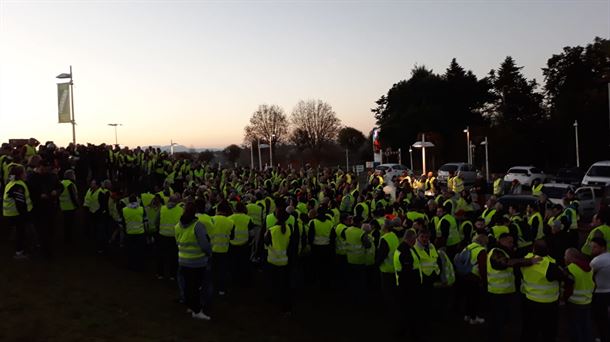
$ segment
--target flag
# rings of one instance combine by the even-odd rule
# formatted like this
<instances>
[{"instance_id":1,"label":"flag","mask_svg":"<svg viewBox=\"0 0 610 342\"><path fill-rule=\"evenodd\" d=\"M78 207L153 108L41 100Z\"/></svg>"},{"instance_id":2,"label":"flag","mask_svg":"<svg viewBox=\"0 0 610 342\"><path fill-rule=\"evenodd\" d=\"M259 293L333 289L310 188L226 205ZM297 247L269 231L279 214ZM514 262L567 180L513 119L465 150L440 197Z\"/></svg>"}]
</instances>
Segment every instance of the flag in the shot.
<instances>
[{"instance_id":1,"label":"flag","mask_svg":"<svg viewBox=\"0 0 610 342\"><path fill-rule=\"evenodd\" d=\"M71 116L70 105L71 103L70 98L69 83L57 83L58 95L58 123L72 123Z\"/></svg>"}]
</instances>

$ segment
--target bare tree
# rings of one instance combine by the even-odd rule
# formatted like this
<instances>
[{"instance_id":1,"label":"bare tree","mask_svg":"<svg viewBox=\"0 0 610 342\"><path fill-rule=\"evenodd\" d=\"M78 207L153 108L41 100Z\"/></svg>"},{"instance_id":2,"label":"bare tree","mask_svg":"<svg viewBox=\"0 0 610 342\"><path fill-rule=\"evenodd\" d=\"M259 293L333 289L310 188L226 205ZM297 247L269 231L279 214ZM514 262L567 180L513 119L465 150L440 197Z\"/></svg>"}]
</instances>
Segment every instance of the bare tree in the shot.
<instances>
[{"instance_id":1,"label":"bare tree","mask_svg":"<svg viewBox=\"0 0 610 342\"><path fill-rule=\"evenodd\" d=\"M329 143L335 140L342 124L332 109L331 105L321 100L311 100L305 101L301 100L294 109L291 115L291 121L294 127L291 139L297 145L311 148L313 150L320 150L324 144Z\"/></svg>"},{"instance_id":2,"label":"bare tree","mask_svg":"<svg viewBox=\"0 0 610 342\"><path fill-rule=\"evenodd\" d=\"M269 142L273 145L284 140L288 132L288 121L283 109L276 105L270 105L264 104L259 106L250 119L250 124L245 127L245 135L244 139L249 146L252 141L259 140Z\"/></svg>"}]
</instances>

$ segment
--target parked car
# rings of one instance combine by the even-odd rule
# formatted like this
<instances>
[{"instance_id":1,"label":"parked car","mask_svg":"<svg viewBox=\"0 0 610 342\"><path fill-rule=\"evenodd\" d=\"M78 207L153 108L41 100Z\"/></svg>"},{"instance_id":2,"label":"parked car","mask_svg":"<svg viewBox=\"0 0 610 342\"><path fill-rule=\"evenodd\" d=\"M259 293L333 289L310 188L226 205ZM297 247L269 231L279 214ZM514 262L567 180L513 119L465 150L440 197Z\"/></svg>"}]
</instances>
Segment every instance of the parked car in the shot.
<instances>
[{"instance_id":1,"label":"parked car","mask_svg":"<svg viewBox=\"0 0 610 342\"><path fill-rule=\"evenodd\" d=\"M480 171L476 169L473 165L465 163L446 163L439 168L436 178L438 182L442 184L446 184L451 171L456 175L458 171L463 177L465 185L473 185L480 174Z\"/></svg>"},{"instance_id":2,"label":"parked car","mask_svg":"<svg viewBox=\"0 0 610 342\"><path fill-rule=\"evenodd\" d=\"M497 200L503 205L504 210L508 210L508 206L513 204L519 206L524 211L527 205L534 204L538 203L538 197L531 195L504 195Z\"/></svg>"},{"instance_id":3,"label":"parked car","mask_svg":"<svg viewBox=\"0 0 610 342\"><path fill-rule=\"evenodd\" d=\"M609 201L608 197L610 193L607 187L595 187L585 186L577 189L575 193L575 197L579 202L579 214L581 215L581 219L583 218L588 221L599 210L600 206L604 205L608 205Z\"/></svg>"},{"instance_id":4,"label":"parked car","mask_svg":"<svg viewBox=\"0 0 610 342\"><path fill-rule=\"evenodd\" d=\"M543 185L542 191L547 197L550 202L554 204L558 204L563 205L563 200L570 189L573 193L576 189L573 185L569 184L561 183L547 183Z\"/></svg>"},{"instance_id":5,"label":"parked car","mask_svg":"<svg viewBox=\"0 0 610 342\"><path fill-rule=\"evenodd\" d=\"M389 184L394 177L400 177L406 171L409 176L413 174L412 170L405 166L400 164L381 164L375 167L375 172L379 174L384 173L384 181Z\"/></svg>"},{"instance_id":6,"label":"parked car","mask_svg":"<svg viewBox=\"0 0 610 342\"><path fill-rule=\"evenodd\" d=\"M555 176L551 177L552 181L557 183L561 183L568 184L576 186L580 186L584 173L580 168L574 167L567 168L562 168L558 170Z\"/></svg>"},{"instance_id":7,"label":"parked car","mask_svg":"<svg viewBox=\"0 0 610 342\"><path fill-rule=\"evenodd\" d=\"M531 187L534 180L538 180L543 183L546 181L547 175L541 170L533 166L516 166L509 169L504 177L504 182L509 184L515 180L518 180L520 184L527 187Z\"/></svg>"},{"instance_id":8,"label":"parked car","mask_svg":"<svg viewBox=\"0 0 610 342\"><path fill-rule=\"evenodd\" d=\"M593 164L588 170L584 176L582 180L582 186L606 186L610 185L610 161L600 161Z\"/></svg>"}]
</instances>

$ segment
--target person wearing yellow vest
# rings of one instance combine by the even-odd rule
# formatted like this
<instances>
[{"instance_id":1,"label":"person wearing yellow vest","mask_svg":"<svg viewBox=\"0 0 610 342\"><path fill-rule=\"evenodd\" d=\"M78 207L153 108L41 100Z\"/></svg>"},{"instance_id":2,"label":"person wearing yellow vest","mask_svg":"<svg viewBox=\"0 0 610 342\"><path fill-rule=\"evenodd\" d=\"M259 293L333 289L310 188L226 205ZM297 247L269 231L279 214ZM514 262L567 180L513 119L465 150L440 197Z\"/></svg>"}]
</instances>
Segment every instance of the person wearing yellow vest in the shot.
<instances>
[{"instance_id":1,"label":"person wearing yellow vest","mask_svg":"<svg viewBox=\"0 0 610 342\"><path fill-rule=\"evenodd\" d=\"M69 169L64 172L64 178L61 182L62 186L62 190L59 196L59 205L62 212L63 220L64 238L64 242L69 243L72 241L72 233L74 225L75 215L76 210L79 206L78 191L75 182L75 174L73 170Z\"/></svg>"},{"instance_id":2,"label":"person wearing yellow vest","mask_svg":"<svg viewBox=\"0 0 610 342\"><path fill-rule=\"evenodd\" d=\"M497 210L495 207L496 205L496 198L493 196L487 200L485 208L482 213L480 217L484 218L486 226L489 226L494 215L496 214Z\"/></svg>"},{"instance_id":3,"label":"person wearing yellow vest","mask_svg":"<svg viewBox=\"0 0 610 342\"><path fill-rule=\"evenodd\" d=\"M592 341L591 310L591 306L595 285L593 277L593 272L586 257L575 248L568 248L564 254L564 260L570 278L573 279L573 284L567 284L564 287L563 297L567 302L568 313L569 317L568 321L571 341Z\"/></svg>"},{"instance_id":4,"label":"person wearing yellow vest","mask_svg":"<svg viewBox=\"0 0 610 342\"><path fill-rule=\"evenodd\" d=\"M315 218L310 221L309 226L309 232L308 241L311 246L313 267L314 267L314 279L319 282L321 287L326 290L330 287L331 265L334 252L330 243L330 236L333 226L333 221L327 216L328 210L322 206L317 210Z\"/></svg>"},{"instance_id":5,"label":"person wearing yellow vest","mask_svg":"<svg viewBox=\"0 0 610 342\"><path fill-rule=\"evenodd\" d=\"M341 234L345 240L347 245L347 270L349 282L348 282L351 294L354 299L365 297L366 285L365 260L366 256L366 251L373 248L369 235L371 228L369 224L364 224L360 225L361 222L359 218L354 218L353 225L343 230Z\"/></svg>"},{"instance_id":6,"label":"person wearing yellow vest","mask_svg":"<svg viewBox=\"0 0 610 342\"><path fill-rule=\"evenodd\" d=\"M145 228L147 221L144 209L138 202L138 198L134 193L128 197L129 204L122 209L123 221L123 225L125 232L125 243L127 251L127 265L130 270L138 271L142 271L144 267L144 261L146 245Z\"/></svg>"},{"instance_id":7,"label":"person wearing yellow vest","mask_svg":"<svg viewBox=\"0 0 610 342\"><path fill-rule=\"evenodd\" d=\"M433 317L440 306L447 303L441 303L438 292L434 285L435 283L440 282L441 266L441 262L439 253L434 245L430 241L430 230L424 227L417 232L417 238L413 248L418 259L422 274L422 283L420 289L417 294L423 300L422 304L418 307L418 315L425 317ZM431 328L429 319L424 318L421 323L423 324L418 328L426 331Z\"/></svg>"},{"instance_id":8,"label":"person wearing yellow vest","mask_svg":"<svg viewBox=\"0 0 610 342\"><path fill-rule=\"evenodd\" d=\"M525 258L539 257L542 258L539 263L529 266L521 267L522 278L521 291L525 297L522 306L522 341L536 341L542 338L548 341L555 341L558 325L558 302L560 294L560 282L564 281L567 285L573 282L549 255L548 247L544 240L537 240L533 246L533 252L528 254Z\"/></svg>"},{"instance_id":9,"label":"person wearing yellow vest","mask_svg":"<svg viewBox=\"0 0 610 342\"><path fill-rule=\"evenodd\" d=\"M502 175L497 175L495 178L494 182L493 180L493 194L494 196L499 197L503 195L504 189L504 183Z\"/></svg>"},{"instance_id":10,"label":"person wearing yellow vest","mask_svg":"<svg viewBox=\"0 0 610 342\"><path fill-rule=\"evenodd\" d=\"M381 234L375 255L375 264L378 268L381 277L380 282L382 294L385 302L385 312L391 313L391 312L395 306L393 302L396 297L396 278L393 258L400 241L394 230L396 224L399 227L400 227L400 220L399 218L397 224L392 221L386 220L381 230Z\"/></svg>"},{"instance_id":11,"label":"person wearing yellow vest","mask_svg":"<svg viewBox=\"0 0 610 342\"><path fill-rule=\"evenodd\" d=\"M539 180L537 179L532 182L531 189L532 195L538 197L542 194L542 190L543 186L542 182Z\"/></svg>"},{"instance_id":12,"label":"person wearing yellow vest","mask_svg":"<svg viewBox=\"0 0 610 342\"><path fill-rule=\"evenodd\" d=\"M593 238L600 238L605 240L606 244L610 244L610 227L607 221L608 221L607 214L603 213L598 213L593 216L591 224L591 230L588 235L585 242L581 248L581 252L588 256L591 256L591 247L590 243Z\"/></svg>"},{"instance_id":13,"label":"person wearing yellow vest","mask_svg":"<svg viewBox=\"0 0 610 342\"><path fill-rule=\"evenodd\" d=\"M331 229L330 242L331 246L334 246L335 252L335 265L334 278L339 286L345 284L347 268L347 243L343 235L343 231L352 225L353 221L351 216L344 212L340 215L340 223Z\"/></svg>"},{"instance_id":14,"label":"person wearing yellow vest","mask_svg":"<svg viewBox=\"0 0 610 342\"><path fill-rule=\"evenodd\" d=\"M236 210L229 218L234 224L234 231L233 238L229 242L231 247L229 251L230 255L233 273L235 281L241 286L246 286L250 283L251 277L250 266L251 238L254 232L254 224L252 219L247 213L247 206L242 202L238 202L236 205Z\"/></svg>"},{"instance_id":15,"label":"person wearing yellow vest","mask_svg":"<svg viewBox=\"0 0 610 342\"><path fill-rule=\"evenodd\" d=\"M449 258L452 259L458 251L459 245L461 241L457 221L454 216L450 212L448 206L439 206L437 209L437 216L439 219L436 225L436 235L435 246L446 247Z\"/></svg>"},{"instance_id":16,"label":"person wearing yellow vest","mask_svg":"<svg viewBox=\"0 0 610 342\"><path fill-rule=\"evenodd\" d=\"M192 318L203 320L210 320L211 318L206 312L211 297L210 270L209 258L212 252L207 230L205 225L199 221L195 214L195 204L189 200L184 206L184 210L179 222L175 227L175 236L178 252L179 273L183 281L183 288L185 303Z\"/></svg>"},{"instance_id":17,"label":"person wearing yellow vest","mask_svg":"<svg viewBox=\"0 0 610 342\"><path fill-rule=\"evenodd\" d=\"M462 275L459 279L461 286L457 289L462 291L465 304L464 321L472 325L482 324L486 321L482 317L484 295L487 282L487 271L486 264L487 256L486 247L488 243L488 237L484 234L478 234L473 238L472 243L463 248L471 253L469 262L472 267L470 273Z\"/></svg>"},{"instance_id":18,"label":"person wearing yellow vest","mask_svg":"<svg viewBox=\"0 0 610 342\"><path fill-rule=\"evenodd\" d=\"M527 204L526 210L527 216L527 223L530 229L530 235L533 241L542 239L545 235L544 226L544 221L542 216L539 211L539 207L537 203Z\"/></svg>"},{"instance_id":19,"label":"person wearing yellow vest","mask_svg":"<svg viewBox=\"0 0 610 342\"><path fill-rule=\"evenodd\" d=\"M277 220L275 225L267 229L264 236L264 244L267 248L267 258L266 269L271 281L271 296L275 298L280 305L282 312L286 315L290 315L292 306L290 291L290 265L292 264L295 253L298 236L286 223L288 213L284 210L276 210L276 216ZM277 206L277 208L281 208L283 206Z\"/></svg>"},{"instance_id":20,"label":"person wearing yellow vest","mask_svg":"<svg viewBox=\"0 0 610 342\"><path fill-rule=\"evenodd\" d=\"M25 251L26 239L26 227L30 219L30 214L33 208L33 206L28 187L25 182L26 176L25 169L21 166L14 166L9 173L9 180L4 189L3 198L3 215L8 221L10 225L15 227L16 231L15 248L14 259L23 259L28 258Z\"/></svg>"},{"instance_id":21,"label":"person wearing yellow vest","mask_svg":"<svg viewBox=\"0 0 610 342\"><path fill-rule=\"evenodd\" d=\"M461 172L458 172L456 176L453 179L451 191L452 191L456 194L460 194L464 189L464 185L463 174L462 176Z\"/></svg>"},{"instance_id":22,"label":"person wearing yellow vest","mask_svg":"<svg viewBox=\"0 0 610 342\"><path fill-rule=\"evenodd\" d=\"M421 316L414 308L419 308L426 301L417 294L421 286L422 276L420 261L413 247L416 242L417 234L415 230L409 229L405 232L393 256L393 262L395 271L396 283L398 290L398 305L401 316L400 322L410 322L410 324L401 324L402 329L409 329L400 331L401 336L407 335L413 340L419 340L421 336L419 327L426 318Z\"/></svg>"},{"instance_id":23,"label":"person wearing yellow vest","mask_svg":"<svg viewBox=\"0 0 610 342\"><path fill-rule=\"evenodd\" d=\"M567 198L563 200L565 209L562 215L566 220L566 228L565 232L566 245L569 247L577 247L579 239L578 225L580 218L578 213L579 207L578 201L573 201L569 202Z\"/></svg>"},{"instance_id":24,"label":"person wearing yellow vest","mask_svg":"<svg viewBox=\"0 0 610 342\"><path fill-rule=\"evenodd\" d=\"M208 229L209 236L211 241L212 249L212 275L214 288L218 295L225 296L227 289L227 279L230 265L229 260L229 254L230 240L234 239L235 229L235 224L228 218L232 213L230 205L225 199L217 205L216 215L212 217L212 225Z\"/></svg>"},{"instance_id":25,"label":"person wearing yellow vest","mask_svg":"<svg viewBox=\"0 0 610 342\"><path fill-rule=\"evenodd\" d=\"M169 278L171 280L175 280L178 265L177 254L178 253L175 236L175 228L184 212L183 207L179 204L180 200L180 196L177 194L170 196L166 205L161 206L157 222L148 222L152 225L155 225L157 233L155 239L156 249L157 279Z\"/></svg>"},{"instance_id":26,"label":"person wearing yellow vest","mask_svg":"<svg viewBox=\"0 0 610 342\"><path fill-rule=\"evenodd\" d=\"M530 266L541 261L541 257L526 259L519 259L513 258L514 252L514 238L509 234L504 233L499 236L496 247L492 249L488 252L486 265L487 281L487 299L489 302L489 311L487 319L488 329L488 341L491 342L497 341L504 337L512 319L513 311L506 308L511 308L518 299L516 296L516 288L514 268L525 266Z\"/></svg>"}]
</instances>

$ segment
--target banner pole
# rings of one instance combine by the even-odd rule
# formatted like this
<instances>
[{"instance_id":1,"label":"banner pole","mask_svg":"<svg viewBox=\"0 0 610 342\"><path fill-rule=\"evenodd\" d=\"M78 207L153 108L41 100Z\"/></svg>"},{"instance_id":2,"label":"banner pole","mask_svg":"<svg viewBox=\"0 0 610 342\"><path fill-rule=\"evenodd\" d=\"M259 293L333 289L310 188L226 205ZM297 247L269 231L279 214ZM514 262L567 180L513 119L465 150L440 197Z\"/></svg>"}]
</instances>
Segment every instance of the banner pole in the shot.
<instances>
[{"instance_id":1,"label":"banner pole","mask_svg":"<svg viewBox=\"0 0 610 342\"><path fill-rule=\"evenodd\" d=\"M73 84L73 80L72 67L70 64L70 91L71 111L72 119L71 117L72 129L72 140L74 147L75 148L76 148L76 144L75 125L74 105Z\"/></svg>"}]
</instances>

